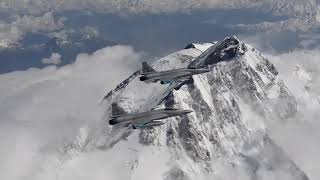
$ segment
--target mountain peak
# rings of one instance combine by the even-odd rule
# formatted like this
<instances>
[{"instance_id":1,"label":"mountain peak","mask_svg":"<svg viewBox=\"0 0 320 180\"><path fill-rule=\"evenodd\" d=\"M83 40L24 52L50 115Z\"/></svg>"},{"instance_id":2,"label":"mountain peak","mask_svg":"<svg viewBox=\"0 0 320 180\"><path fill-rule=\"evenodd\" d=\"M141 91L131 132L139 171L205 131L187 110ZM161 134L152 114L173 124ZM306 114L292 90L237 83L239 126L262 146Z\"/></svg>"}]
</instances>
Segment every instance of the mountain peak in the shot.
<instances>
[{"instance_id":1,"label":"mountain peak","mask_svg":"<svg viewBox=\"0 0 320 180\"><path fill-rule=\"evenodd\" d=\"M228 61L233 59L234 57L238 56L243 55L246 50L246 47L244 43L240 43L239 39L235 36L231 36L233 37L226 37L223 41L219 42L216 43L205 51L192 62L189 66L191 68L199 68L210 65L213 65L222 61Z\"/></svg>"},{"instance_id":2,"label":"mountain peak","mask_svg":"<svg viewBox=\"0 0 320 180\"><path fill-rule=\"evenodd\" d=\"M113 147L137 149L139 155L130 163L134 164L138 162L131 171L131 173L141 171L147 164L148 150L153 152L153 163L166 164L166 168L157 169L160 176L169 179L185 178L194 179L200 176L208 176L214 172L216 167L213 162L219 161L228 164L233 168L242 170L248 173L251 178L257 177L259 172L264 171L271 173L281 172L295 180L307 180L308 178L282 149L273 141L268 132L267 122L274 120L287 120L297 111L297 104L295 98L289 91L285 85L277 76L277 70L267 58L251 46L241 42L234 36L213 44L202 52L194 45L165 57L153 63L153 67L157 70L166 70L184 67L191 67L196 68L208 66L212 69L212 72L193 76L193 82L183 86L179 91L174 91L172 85L162 85L157 83L147 84L139 80L140 71L137 71L119 85L105 97L103 102L107 109L106 118L110 115L110 104L115 103L126 112L140 112L162 107L171 107L192 110L190 115L172 118L168 118L165 125L149 129L136 130L107 127L90 140L86 147L97 148L112 152ZM125 139L129 141L121 141Z\"/></svg>"}]
</instances>

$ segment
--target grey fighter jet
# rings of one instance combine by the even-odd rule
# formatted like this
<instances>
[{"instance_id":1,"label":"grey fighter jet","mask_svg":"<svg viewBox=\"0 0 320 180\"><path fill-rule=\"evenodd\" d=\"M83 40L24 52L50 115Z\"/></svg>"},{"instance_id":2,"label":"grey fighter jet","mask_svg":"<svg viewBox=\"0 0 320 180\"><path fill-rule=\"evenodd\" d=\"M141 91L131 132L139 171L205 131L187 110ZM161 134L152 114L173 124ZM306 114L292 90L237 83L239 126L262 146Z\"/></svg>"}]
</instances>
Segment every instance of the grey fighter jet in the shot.
<instances>
[{"instance_id":1,"label":"grey fighter jet","mask_svg":"<svg viewBox=\"0 0 320 180\"><path fill-rule=\"evenodd\" d=\"M159 126L165 124L164 122L160 121L160 119L163 119L171 117L180 116L193 112L189 110L167 109L161 109L145 112L137 113L125 114L125 112L116 104L112 104L112 116L110 117L109 124L111 125L128 127L130 126L134 129L149 128L147 127Z\"/></svg>"},{"instance_id":2,"label":"grey fighter jet","mask_svg":"<svg viewBox=\"0 0 320 180\"><path fill-rule=\"evenodd\" d=\"M151 67L147 62L142 62L142 75L139 80L146 82L147 83L155 83L159 81L160 81L161 84L176 83L181 83L185 81L189 81L193 75L205 73L212 71L209 69L195 69L187 68L175 69L166 71L162 71L158 72Z\"/></svg>"}]
</instances>

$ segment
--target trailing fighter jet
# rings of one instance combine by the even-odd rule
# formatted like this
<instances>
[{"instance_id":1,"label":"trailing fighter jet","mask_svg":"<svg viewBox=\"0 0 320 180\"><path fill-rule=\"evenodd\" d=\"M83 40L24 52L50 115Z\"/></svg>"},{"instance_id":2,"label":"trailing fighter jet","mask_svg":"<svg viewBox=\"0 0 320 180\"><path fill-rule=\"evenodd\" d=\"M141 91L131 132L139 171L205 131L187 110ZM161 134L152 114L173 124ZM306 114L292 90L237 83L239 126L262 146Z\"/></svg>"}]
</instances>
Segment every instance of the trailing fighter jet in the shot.
<instances>
[{"instance_id":1,"label":"trailing fighter jet","mask_svg":"<svg viewBox=\"0 0 320 180\"><path fill-rule=\"evenodd\" d=\"M112 113L111 120L109 120L109 124L112 125L116 125L128 127L128 126L132 126L133 129L144 128L156 126L159 126L165 124L164 122L160 121L160 119L164 119L166 118L184 115L193 112L189 110L167 109L161 109L145 112L137 113L125 114L125 112L115 103L113 103L111 109L112 107Z\"/></svg>"},{"instance_id":2,"label":"trailing fighter jet","mask_svg":"<svg viewBox=\"0 0 320 180\"><path fill-rule=\"evenodd\" d=\"M200 74L212 71L209 69L195 69L187 68L175 69L166 71L162 71L158 72L151 67L147 62L142 62L142 75L140 78L141 81L143 81L147 83L154 83L160 81L161 84L166 84L170 83L170 84L175 82L178 83L182 83L182 82L191 80L191 77L196 74Z\"/></svg>"}]
</instances>

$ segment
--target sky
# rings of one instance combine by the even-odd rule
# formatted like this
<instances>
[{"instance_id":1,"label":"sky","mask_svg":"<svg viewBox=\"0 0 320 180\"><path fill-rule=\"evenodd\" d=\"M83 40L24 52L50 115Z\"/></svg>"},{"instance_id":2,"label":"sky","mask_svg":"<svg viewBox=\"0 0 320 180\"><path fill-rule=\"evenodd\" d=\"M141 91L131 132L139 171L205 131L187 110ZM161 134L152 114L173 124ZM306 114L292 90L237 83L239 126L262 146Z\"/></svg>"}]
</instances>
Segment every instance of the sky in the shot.
<instances>
[{"instance_id":1,"label":"sky","mask_svg":"<svg viewBox=\"0 0 320 180\"><path fill-rule=\"evenodd\" d=\"M318 4L315 0L295 1L274 1L266 0L259 3L248 0L231 0L227 1L213 0L191 0L169 1L132 0L110 1L101 0L97 1L89 0L76 1L72 0L55 0L51 1L41 0L30 0L26 1L18 0L1 0L0 7L0 52L1 62L0 73L5 73L17 70L23 70L33 67L43 68L49 64L55 64L61 66L75 61L76 56L71 56L68 61L61 53L60 61L51 61L55 63L47 63L43 58L49 59L54 55L44 52L40 52L32 57L29 52L34 52L33 47L40 46L47 43L51 38L57 38L63 42L71 42L72 46L77 46L76 42L89 37L95 37L102 42L95 41L85 48L90 49L101 49L100 43L107 44L116 44L132 46L138 51L143 53L143 60L148 61L153 61L158 58L183 48L193 42L209 42L223 39L227 36L237 35L242 40L248 42L263 51L274 54L287 52L297 49L313 49L318 48L319 40L319 25ZM20 54L19 58L14 58L11 54ZM18 47L23 50L19 53L14 50ZM71 48L68 53L75 52Z\"/></svg>"},{"instance_id":2,"label":"sky","mask_svg":"<svg viewBox=\"0 0 320 180\"><path fill-rule=\"evenodd\" d=\"M216 0L181 0L177 1L149 0L123 0L119 1L113 0L109 1L99 0L54 0L50 1L44 0L1 0L0 7L0 47L12 44L22 40L27 35L31 33L38 33L53 37L67 38L69 32L77 32L81 29L89 27L102 38L121 44L132 45L140 51L144 51L152 57L163 55L181 48L192 42L202 42L219 40L234 34L249 40L259 42L260 49L281 52L296 48L312 48L319 39L311 36L318 33L318 3L314 0L303 0L285 1L267 0L259 2L248 0L230 0L226 1ZM261 40L256 38L264 38Z\"/></svg>"},{"instance_id":3,"label":"sky","mask_svg":"<svg viewBox=\"0 0 320 180\"><path fill-rule=\"evenodd\" d=\"M295 49L313 49L318 47L319 41L319 27L318 2L314 0L296 0L290 1L264 0L259 2L252 0L181 0L177 1L163 0L76 0L0 0L0 55L7 53L2 51L8 47L19 47L27 49L33 45L40 45L49 40L44 37L50 38L57 37L63 40L73 42L77 40L70 38L77 34L88 35L118 44L132 46L138 51L143 52L145 60L151 61L167 54L178 50L193 42L207 42L221 40L227 36L236 35L245 41L266 52L275 53L283 53ZM25 60L20 60L15 64L24 64L16 67L5 58L2 59L0 73L26 69L30 67L44 67L42 59L34 60L28 55ZM74 56L68 63L76 61ZM46 59L52 56L46 54ZM61 65L67 64L62 61Z\"/></svg>"},{"instance_id":4,"label":"sky","mask_svg":"<svg viewBox=\"0 0 320 180\"><path fill-rule=\"evenodd\" d=\"M80 53L71 64L60 66L62 55L55 53L38 61L44 66L40 68L33 61L24 69L15 69L10 72L0 74L0 146L0 167L3 179L19 180L24 179L55 179L44 171L50 158L67 142L72 141L88 124L94 126L101 120L104 109L99 104L102 97L110 90L136 70L142 60L153 61L160 57L183 48L190 42L212 42L235 34L243 41L251 44L265 54L277 66L281 77L294 95L298 97L300 112L294 120L287 124L269 124L270 130L274 132L274 139L301 167L311 179L320 179L318 153L320 149L319 134L320 71L318 60L320 56L319 44L320 40L319 12L317 0L287 0L283 1L271 0L256 1L252 0L181 0L177 1L161 0L30 0L0 0L0 54L2 49L13 49L30 35L45 36L49 38L57 37L65 40L74 33L82 32L120 44L101 48L90 54ZM78 179L69 172L79 173L83 177L101 179L106 175L103 168L99 168L99 158L111 158L110 155L97 154L80 160L80 164L69 164L61 179ZM96 168L92 173L83 173L88 164ZM21 45L25 48L31 45L34 38ZM222 167L223 176L229 173L230 169ZM29 59L20 59L28 64ZM307 94L305 88L309 89Z\"/></svg>"}]
</instances>

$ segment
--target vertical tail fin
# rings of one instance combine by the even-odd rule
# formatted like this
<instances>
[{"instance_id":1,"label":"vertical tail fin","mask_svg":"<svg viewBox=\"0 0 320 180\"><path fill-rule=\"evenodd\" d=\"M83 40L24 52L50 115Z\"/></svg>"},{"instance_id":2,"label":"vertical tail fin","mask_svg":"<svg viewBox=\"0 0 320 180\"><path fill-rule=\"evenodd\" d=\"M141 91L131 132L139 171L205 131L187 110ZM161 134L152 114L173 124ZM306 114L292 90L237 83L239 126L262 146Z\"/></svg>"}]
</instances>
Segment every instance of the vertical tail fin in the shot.
<instances>
[{"instance_id":1,"label":"vertical tail fin","mask_svg":"<svg viewBox=\"0 0 320 180\"><path fill-rule=\"evenodd\" d=\"M147 74L145 73L156 72L156 70L155 70L146 62L142 62L142 73Z\"/></svg>"},{"instance_id":2,"label":"vertical tail fin","mask_svg":"<svg viewBox=\"0 0 320 180\"><path fill-rule=\"evenodd\" d=\"M112 103L111 108L113 118L114 117L124 115L127 113L120 107L119 107L117 103Z\"/></svg>"}]
</instances>

